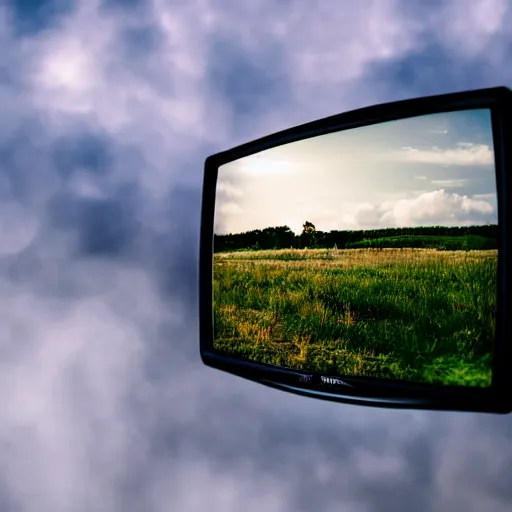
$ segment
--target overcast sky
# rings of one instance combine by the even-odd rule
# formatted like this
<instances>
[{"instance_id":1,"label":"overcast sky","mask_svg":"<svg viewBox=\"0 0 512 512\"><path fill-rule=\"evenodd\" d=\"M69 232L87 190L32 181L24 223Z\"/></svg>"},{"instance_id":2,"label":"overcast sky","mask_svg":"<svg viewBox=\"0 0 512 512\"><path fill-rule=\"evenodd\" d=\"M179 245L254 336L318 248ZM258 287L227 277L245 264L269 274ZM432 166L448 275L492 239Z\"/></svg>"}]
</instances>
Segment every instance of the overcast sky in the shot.
<instances>
[{"instance_id":1,"label":"overcast sky","mask_svg":"<svg viewBox=\"0 0 512 512\"><path fill-rule=\"evenodd\" d=\"M206 156L260 136L332 114L385 101L499 85L511 85L512 13L509 0L266 1L192 0L186 2L121 0L43 1L0 3L0 402L0 508L1 512L220 511L337 511L509 511L512 499L511 417L387 410L340 405L289 395L205 368L199 359L197 313L197 264L202 173ZM436 199L460 207L463 196L493 205L490 192L486 131L450 139L439 134L421 148L416 140L395 142L401 156L413 155L401 146L418 148L424 163L407 176L409 195L445 190ZM451 159L468 153L483 160L481 169L456 164L429 175L425 151L435 144L436 169L444 148L451 148ZM378 198L365 199L360 219L366 222L390 211ZM435 180L470 180L456 187Z\"/></svg>"},{"instance_id":2,"label":"overcast sky","mask_svg":"<svg viewBox=\"0 0 512 512\"><path fill-rule=\"evenodd\" d=\"M314 223L318 230L365 229L430 225L450 226L497 223L496 183L490 110L479 110L436 114L374 125L320 136L266 150L224 165L219 170L215 228L217 233L236 233L273 226L287 225L298 234L306 220Z\"/></svg>"}]
</instances>

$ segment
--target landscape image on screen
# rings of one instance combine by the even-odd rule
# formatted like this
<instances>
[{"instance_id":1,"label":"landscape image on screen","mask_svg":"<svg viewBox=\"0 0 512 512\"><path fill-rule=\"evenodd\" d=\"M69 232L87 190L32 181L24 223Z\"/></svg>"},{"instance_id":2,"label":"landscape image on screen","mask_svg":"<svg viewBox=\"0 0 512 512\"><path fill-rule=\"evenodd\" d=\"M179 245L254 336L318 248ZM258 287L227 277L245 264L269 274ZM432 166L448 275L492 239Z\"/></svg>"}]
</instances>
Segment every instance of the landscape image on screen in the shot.
<instances>
[{"instance_id":1,"label":"landscape image on screen","mask_svg":"<svg viewBox=\"0 0 512 512\"><path fill-rule=\"evenodd\" d=\"M498 223L496 182L490 112L486 110L473 110L430 115L343 131L280 146L219 167L215 207L213 293L214 348L235 358L336 376L357 376L455 386L485 387L491 385L497 290Z\"/></svg>"}]
</instances>

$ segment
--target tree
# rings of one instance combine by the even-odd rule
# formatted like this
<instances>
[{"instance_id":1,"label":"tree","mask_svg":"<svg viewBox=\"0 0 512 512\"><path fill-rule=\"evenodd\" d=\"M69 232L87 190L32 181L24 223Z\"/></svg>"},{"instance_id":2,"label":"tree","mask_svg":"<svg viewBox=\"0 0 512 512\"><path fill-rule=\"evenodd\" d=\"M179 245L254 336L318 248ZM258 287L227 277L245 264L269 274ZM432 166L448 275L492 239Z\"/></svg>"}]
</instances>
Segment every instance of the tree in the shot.
<instances>
[{"instance_id":1,"label":"tree","mask_svg":"<svg viewBox=\"0 0 512 512\"><path fill-rule=\"evenodd\" d=\"M303 225L303 230L300 236L300 246L303 248L313 248L317 247L316 232L316 228L311 222L307 221Z\"/></svg>"},{"instance_id":2,"label":"tree","mask_svg":"<svg viewBox=\"0 0 512 512\"><path fill-rule=\"evenodd\" d=\"M316 230L315 226L311 222L307 221L303 224L303 233L314 233Z\"/></svg>"}]
</instances>

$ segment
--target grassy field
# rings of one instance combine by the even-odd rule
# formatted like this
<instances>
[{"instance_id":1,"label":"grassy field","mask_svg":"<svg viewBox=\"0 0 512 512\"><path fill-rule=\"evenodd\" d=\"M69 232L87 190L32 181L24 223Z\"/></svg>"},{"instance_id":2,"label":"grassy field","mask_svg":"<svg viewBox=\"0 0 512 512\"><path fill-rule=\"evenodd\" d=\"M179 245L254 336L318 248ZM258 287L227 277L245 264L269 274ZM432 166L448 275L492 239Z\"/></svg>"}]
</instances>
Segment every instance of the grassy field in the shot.
<instances>
[{"instance_id":1,"label":"grassy field","mask_svg":"<svg viewBox=\"0 0 512 512\"><path fill-rule=\"evenodd\" d=\"M214 328L216 348L242 358L264 363L336 375L354 375L452 385L485 386L490 385L496 299L497 251L439 251L431 249L395 249L295 250L221 252L214 255Z\"/></svg>"}]
</instances>

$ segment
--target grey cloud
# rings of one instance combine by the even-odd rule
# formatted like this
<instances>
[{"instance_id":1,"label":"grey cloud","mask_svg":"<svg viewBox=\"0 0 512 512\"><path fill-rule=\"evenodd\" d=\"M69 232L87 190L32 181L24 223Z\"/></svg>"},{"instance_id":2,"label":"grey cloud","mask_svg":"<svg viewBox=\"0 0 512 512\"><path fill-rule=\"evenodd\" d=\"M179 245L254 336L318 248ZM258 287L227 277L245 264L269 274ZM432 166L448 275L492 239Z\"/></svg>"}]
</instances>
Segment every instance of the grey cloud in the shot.
<instances>
[{"instance_id":1,"label":"grey cloud","mask_svg":"<svg viewBox=\"0 0 512 512\"><path fill-rule=\"evenodd\" d=\"M87 202L82 206L80 229L80 249L83 254L117 255L125 248L127 244L131 243L137 234L136 218L133 211L129 210L129 200L123 198L119 201L95 201Z\"/></svg>"},{"instance_id":2,"label":"grey cloud","mask_svg":"<svg viewBox=\"0 0 512 512\"><path fill-rule=\"evenodd\" d=\"M474 3L471 10L464 10L463 3L457 0L437 2L440 8L436 9L422 3L402 0L400 10L404 18L404 22L410 22L417 37L418 44L406 54L367 66L363 81L378 89L380 97L388 100L502 85L509 85L512 81L512 74L501 67L501 63L512 45L512 38L506 28L512 18L512 8L504 1ZM500 27L496 30L488 33L484 17L472 13L482 6L499 13L498 4L508 5L500 20ZM458 31L453 30L453 18L457 17ZM468 49L476 46L475 50L468 53ZM467 44L469 39L473 40L471 45ZM466 37L461 37L461 29Z\"/></svg>"},{"instance_id":3,"label":"grey cloud","mask_svg":"<svg viewBox=\"0 0 512 512\"><path fill-rule=\"evenodd\" d=\"M139 26L132 28L123 29L121 38L122 46L125 51L122 56L125 60L136 58L149 58L151 53L155 53L161 51L161 44L165 41L165 37L162 33L158 25L149 23L145 26Z\"/></svg>"},{"instance_id":4,"label":"grey cloud","mask_svg":"<svg viewBox=\"0 0 512 512\"><path fill-rule=\"evenodd\" d=\"M197 302L197 279L199 251L199 234L201 199L200 189L196 187L178 186L171 190L167 199L169 205L164 210L168 217L167 229L162 233L155 235L152 246L153 255L152 259L156 273L156 278L160 284L162 290L174 297L178 297L189 307Z\"/></svg>"},{"instance_id":5,"label":"grey cloud","mask_svg":"<svg viewBox=\"0 0 512 512\"><path fill-rule=\"evenodd\" d=\"M56 24L64 17L69 15L73 12L74 2L62 0L34 0L29 2L17 1L8 3L10 18L14 33L19 37L28 37L36 35L42 31L51 29Z\"/></svg>"},{"instance_id":6,"label":"grey cloud","mask_svg":"<svg viewBox=\"0 0 512 512\"><path fill-rule=\"evenodd\" d=\"M138 14L142 9L143 11L147 10L147 4L142 0L102 0L100 5L102 9L109 10L115 10L128 11L132 12L135 10Z\"/></svg>"},{"instance_id":7,"label":"grey cloud","mask_svg":"<svg viewBox=\"0 0 512 512\"><path fill-rule=\"evenodd\" d=\"M23 204L31 204L35 206L44 195L53 191L58 179L48 168L48 155L44 145L48 140L43 134L42 120L35 115L20 122L12 127L12 131L5 130L5 134L0 141L0 164L2 171L0 175L0 193L4 200L11 196Z\"/></svg>"},{"instance_id":8,"label":"grey cloud","mask_svg":"<svg viewBox=\"0 0 512 512\"><path fill-rule=\"evenodd\" d=\"M166 37L162 29L158 24L157 20L153 19L150 13L141 14L142 21L133 26L129 25L121 30L119 36L112 44L109 72L117 76L130 75L142 81L147 87L153 89L157 94L167 97L176 94L176 78L172 72L162 72L170 63L166 56Z\"/></svg>"},{"instance_id":9,"label":"grey cloud","mask_svg":"<svg viewBox=\"0 0 512 512\"><path fill-rule=\"evenodd\" d=\"M102 199L83 199L63 194L57 195L50 201L48 211L50 219L56 227L75 230L78 236L78 245L77 250L84 255L104 255L117 256L128 249L136 239L140 226L137 216L138 211L137 190L134 185L120 186L113 197Z\"/></svg>"},{"instance_id":10,"label":"grey cloud","mask_svg":"<svg viewBox=\"0 0 512 512\"><path fill-rule=\"evenodd\" d=\"M259 117L265 112L277 109L285 100L290 91L291 83L282 47L271 39L264 39L258 47L249 49L232 44L232 38L227 35L215 37L212 43L207 61L208 71L208 78L217 94L217 100L231 106L233 118L234 129L242 133L251 127L251 119Z\"/></svg>"},{"instance_id":11,"label":"grey cloud","mask_svg":"<svg viewBox=\"0 0 512 512\"><path fill-rule=\"evenodd\" d=\"M105 135L90 133L84 133L79 135L69 136L65 136L56 140L53 144L53 165L58 172L65 177L67 177L77 170L85 169L87 172L100 174L110 172L114 158L112 144Z\"/></svg>"},{"instance_id":12,"label":"grey cloud","mask_svg":"<svg viewBox=\"0 0 512 512\"><path fill-rule=\"evenodd\" d=\"M512 478L508 452L512 432L509 418L379 410L332 404L281 393L203 367L198 354L197 295L197 261L201 174L204 156L248 137L350 106L360 106L384 95L424 93L424 83L406 79L414 61L397 58L391 67L408 72L380 74L395 82L374 81L371 90L355 76L353 83L288 81L273 90L273 81L289 74L290 48L278 37L261 51L253 47L267 30L256 22L261 6L229 3L217 14L254 38L242 49L233 50L238 41L224 41L224 56L233 55L233 64L207 76L213 81L193 94L209 94L196 126L186 116L173 118L172 131L167 118L178 109L158 109L168 99L162 86L151 88L161 97L139 100L137 71L145 69L144 56L160 50L160 34L146 46L127 74L106 73L105 87L89 94L99 102L107 91L112 106L123 90L133 101L125 103L128 127L109 124L111 112L95 106L93 114L56 114L52 102L35 111L26 68L21 66L2 90L0 102L17 107L0 118L0 199L16 203L40 221L31 243L20 252L0 256L0 386L3 408L0 417L0 509L11 511L118 510L266 510L270 512L296 510L509 510L512 497L504 483ZM105 2L101 15L113 19L121 39L98 56L98 67L112 58L117 71L133 41L133 22L139 12L143 29L162 12L150 13L137 2L133 14L122 2ZM304 8L297 38L319 53L340 37L339 18L318 14L316 29L308 28L316 10ZM153 74L139 79L174 84L170 96L196 83L182 69L166 70L164 56L158 54L149 66ZM230 89L229 72L248 68L258 85L254 107L239 81L236 101L230 103L219 93ZM168 12L183 22L198 47L217 48L210 36L172 6ZM463 74L455 78L446 66L439 75L452 79L445 87L466 88ZM361 13L351 4L354 27L372 13ZM340 60L351 58L348 43L339 44ZM17 80L26 85L19 97L10 89ZM199 18L209 7L198 3L191 8ZM494 69L493 80L506 80L506 72ZM273 51L279 58L269 59L264 73L258 68ZM17 55L14 41L6 39L5 47ZM203 104L202 96L182 108ZM256 71L244 61L255 56ZM266 19L278 18L269 11Z\"/></svg>"},{"instance_id":13,"label":"grey cloud","mask_svg":"<svg viewBox=\"0 0 512 512\"><path fill-rule=\"evenodd\" d=\"M396 99L410 97L413 90L416 96L438 94L446 92L454 92L466 89L473 89L485 86L498 85L490 79L483 82L481 74L475 75L474 68L479 69L484 76L493 77L491 65L484 57L476 58L471 62L460 65L453 65L458 59L457 55L447 51L440 42L428 42L424 47L411 53L406 57L368 67L366 80L379 84L384 96ZM443 77L442 81L439 80L439 75Z\"/></svg>"}]
</instances>

